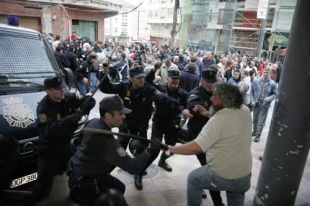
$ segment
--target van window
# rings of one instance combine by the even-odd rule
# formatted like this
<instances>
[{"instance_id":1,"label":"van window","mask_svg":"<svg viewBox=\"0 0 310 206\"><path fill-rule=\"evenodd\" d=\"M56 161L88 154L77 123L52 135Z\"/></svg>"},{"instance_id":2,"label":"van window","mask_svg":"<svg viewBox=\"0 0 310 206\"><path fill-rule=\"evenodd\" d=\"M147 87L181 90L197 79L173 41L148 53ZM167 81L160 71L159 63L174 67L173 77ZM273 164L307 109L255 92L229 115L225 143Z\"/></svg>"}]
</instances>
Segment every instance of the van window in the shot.
<instances>
[{"instance_id":1,"label":"van window","mask_svg":"<svg viewBox=\"0 0 310 206\"><path fill-rule=\"evenodd\" d=\"M13 32L8 33L0 30L0 92L3 92L3 90L9 90L13 88L22 88L27 89L42 86L45 78L62 72L55 70L56 66L53 58L50 57L53 55L47 42L39 35L17 34L11 33Z\"/></svg>"}]
</instances>

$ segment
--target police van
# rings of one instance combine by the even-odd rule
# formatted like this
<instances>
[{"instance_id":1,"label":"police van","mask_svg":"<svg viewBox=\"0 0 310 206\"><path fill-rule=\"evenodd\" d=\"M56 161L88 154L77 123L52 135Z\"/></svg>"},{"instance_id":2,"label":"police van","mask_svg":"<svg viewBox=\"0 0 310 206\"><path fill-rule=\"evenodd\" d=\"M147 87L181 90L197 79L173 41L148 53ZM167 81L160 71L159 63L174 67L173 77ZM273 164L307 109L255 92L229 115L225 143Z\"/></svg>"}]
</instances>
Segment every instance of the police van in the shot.
<instances>
[{"instance_id":1,"label":"police van","mask_svg":"<svg viewBox=\"0 0 310 206\"><path fill-rule=\"evenodd\" d=\"M13 168L10 172L10 178L7 190L23 189L29 187L29 183L37 180L36 164L37 158L35 150L38 140L38 136L36 108L41 99L46 95L43 84L45 78L52 76L59 75L64 76L65 72L59 68L55 59L50 45L46 38L38 32L32 30L4 25L0 23L0 145L5 148L5 141L15 139L17 144L17 156L16 165L13 161L6 164L14 164ZM2 152L0 162L3 166L0 166L1 174L5 175L4 169L9 168L8 165L3 168L5 155L14 151L6 151L6 153ZM74 134L78 136L79 130ZM79 129L83 126L82 122Z\"/></svg>"}]
</instances>

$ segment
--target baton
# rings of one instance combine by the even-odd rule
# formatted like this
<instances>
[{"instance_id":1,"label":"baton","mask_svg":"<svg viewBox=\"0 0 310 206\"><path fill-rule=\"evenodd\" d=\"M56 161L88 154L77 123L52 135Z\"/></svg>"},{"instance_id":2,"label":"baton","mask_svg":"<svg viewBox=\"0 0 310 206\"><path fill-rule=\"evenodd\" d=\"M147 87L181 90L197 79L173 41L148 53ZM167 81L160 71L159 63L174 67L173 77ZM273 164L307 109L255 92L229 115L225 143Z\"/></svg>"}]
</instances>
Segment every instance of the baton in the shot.
<instances>
[{"instance_id":1,"label":"baton","mask_svg":"<svg viewBox=\"0 0 310 206\"><path fill-rule=\"evenodd\" d=\"M101 134L116 135L131 138L141 140L149 143L153 143L159 145L161 149L165 150L166 153L168 149L169 149L167 145L163 143L156 139L150 140L146 138L139 136L131 134L124 133L118 132L114 132L107 130L98 129L94 128L84 127L82 130L86 132Z\"/></svg>"}]
</instances>

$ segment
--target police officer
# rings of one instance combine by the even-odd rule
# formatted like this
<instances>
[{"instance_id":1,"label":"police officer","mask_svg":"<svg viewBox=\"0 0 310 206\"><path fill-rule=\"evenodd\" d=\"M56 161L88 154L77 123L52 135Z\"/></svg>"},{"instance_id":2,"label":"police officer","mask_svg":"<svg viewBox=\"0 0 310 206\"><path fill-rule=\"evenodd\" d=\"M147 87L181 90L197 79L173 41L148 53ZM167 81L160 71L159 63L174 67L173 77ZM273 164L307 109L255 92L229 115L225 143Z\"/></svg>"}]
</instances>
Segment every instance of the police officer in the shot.
<instances>
[{"instance_id":1,"label":"police officer","mask_svg":"<svg viewBox=\"0 0 310 206\"><path fill-rule=\"evenodd\" d=\"M129 71L130 82L120 82L119 84L115 84L111 83L107 77L103 79L100 85L100 90L105 93L111 93L118 94L122 99L126 107L133 111L127 115L123 123L120 127L120 131L125 133L137 135L147 138L147 134L148 124L153 112L153 103L156 95L154 87L147 83L145 83L145 77L146 75L141 65L135 64ZM147 145L139 140L134 140L130 142L130 151L135 155L143 151ZM130 138L125 138L120 136L118 139L123 148L127 148ZM136 178L135 185L138 189L142 186L138 185L142 182Z\"/></svg>"},{"instance_id":2,"label":"police officer","mask_svg":"<svg viewBox=\"0 0 310 206\"><path fill-rule=\"evenodd\" d=\"M97 55L95 52L91 52L87 57L87 60L82 62L79 67L75 72L76 77L79 90L82 95L84 95L89 92L92 91L94 91L96 86L97 86L98 81L97 80L97 74L99 71L97 59Z\"/></svg>"},{"instance_id":3,"label":"police officer","mask_svg":"<svg viewBox=\"0 0 310 206\"><path fill-rule=\"evenodd\" d=\"M33 192L33 196L27 200L27 204L31 205L44 198L49 194L53 183L54 176L62 174L66 169L67 163L72 155L70 147L70 141L72 136L78 125L78 122L81 116L88 113L95 105L95 100L80 96L73 93L64 94L62 79L56 76L47 78L44 80L44 84L47 94L39 103L37 109L37 113L39 121L38 127L39 131L38 162L38 178L32 190Z\"/></svg>"},{"instance_id":4,"label":"police officer","mask_svg":"<svg viewBox=\"0 0 310 206\"><path fill-rule=\"evenodd\" d=\"M76 54L74 53L75 47L75 45L71 43L68 47L68 49L64 51L64 55L68 60L70 62L70 66L68 67L73 71L71 72L75 72L75 71L78 67L78 58Z\"/></svg>"},{"instance_id":5,"label":"police officer","mask_svg":"<svg viewBox=\"0 0 310 206\"><path fill-rule=\"evenodd\" d=\"M212 102L209 100L212 95L212 87L215 82L217 82L217 69L216 65L212 65L208 68L202 70L200 85L189 92L189 95L187 101L187 108L184 112L185 115L189 117L187 125L188 131L188 137L187 141L190 141L196 138L200 132L202 128L208 121L212 114ZM213 201L215 206L221 206L223 205L221 196L219 191L210 191L211 197ZM205 153L201 153L196 155L201 165L206 165Z\"/></svg>"},{"instance_id":6,"label":"police officer","mask_svg":"<svg viewBox=\"0 0 310 206\"><path fill-rule=\"evenodd\" d=\"M157 88L159 91L155 97L155 110L153 118L152 131L151 139L154 140L162 141L163 137L165 137L165 143L169 145L175 145L177 136L179 129L179 117L182 112L186 107L187 92L179 87L179 80L180 74L179 70L171 67L168 71L168 83L164 85L158 85ZM165 170L171 172L172 168L166 163L166 159L171 155L164 154L163 152L157 165ZM157 153L153 153L149 160L146 168L158 157L159 151ZM141 181L142 174L140 174L140 179ZM154 146L151 144L151 148ZM142 181L141 184L142 187Z\"/></svg>"},{"instance_id":7,"label":"police officer","mask_svg":"<svg viewBox=\"0 0 310 206\"><path fill-rule=\"evenodd\" d=\"M108 78L103 79L99 87L102 92L112 94L118 94L122 99L126 108L127 107L133 111L127 115L126 118L120 128L120 131L127 133L141 136L146 138L147 134L148 124L152 114L153 109L152 105L155 97L155 88L149 84L145 82L145 74L141 66L136 64L131 68L129 72L130 78L130 82L120 82L120 84L112 84ZM119 137L119 141L122 146L126 149L129 142L129 138Z\"/></svg>"},{"instance_id":8,"label":"police officer","mask_svg":"<svg viewBox=\"0 0 310 206\"><path fill-rule=\"evenodd\" d=\"M125 185L119 180L111 175L110 176L111 168L117 166L126 171L133 174L138 174L142 172L145 166L147 159L150 157L149 150L142 153L133 158L128 155L125 150L112 135L107 134L87 133L82 132L83 138L81 143L71 160L72 166L72 172L69 179L70 197L75 201L83 205L94 205L95 201L101 194L106 193L110 189L114 189L124 193L125 191ZM125 118L125 114L128 114L131 110L123 106L123 102L119 96L109 96L111 97L106 97L99 103L100 119L93 119L87 124L86 128L94 128L104 130L111 130L111 128L120 126Z\"/></svg>"}]
</instances>

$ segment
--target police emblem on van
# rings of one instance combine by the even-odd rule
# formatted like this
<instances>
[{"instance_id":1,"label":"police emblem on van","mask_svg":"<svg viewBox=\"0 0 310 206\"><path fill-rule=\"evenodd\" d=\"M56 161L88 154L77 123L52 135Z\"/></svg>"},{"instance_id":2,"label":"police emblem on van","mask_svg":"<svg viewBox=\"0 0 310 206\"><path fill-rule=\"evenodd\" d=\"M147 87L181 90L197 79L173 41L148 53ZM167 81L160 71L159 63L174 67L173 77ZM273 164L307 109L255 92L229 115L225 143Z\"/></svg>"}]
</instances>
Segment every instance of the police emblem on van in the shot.
<instances>
[{"instance_id":1,"label":"police emblem on van","mask_svg":"<svg viewBox=\"0 0 310 206\"><path fill-rule=\"evenodd\" d=\"M3 107L3 115L4 119L8 122L10 126L15 127L26 128L30 125L35 122L35 118L33 112L27 104L23 103L23 99L22 98L14 97L8 97L10 98L3 99L4 106Z\"/></svg>"}]
</instances>

